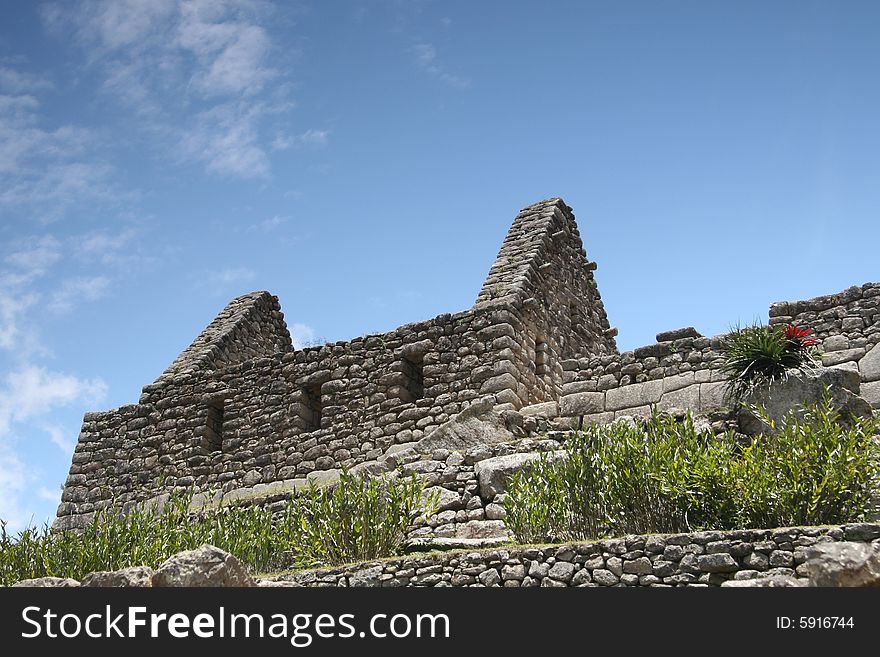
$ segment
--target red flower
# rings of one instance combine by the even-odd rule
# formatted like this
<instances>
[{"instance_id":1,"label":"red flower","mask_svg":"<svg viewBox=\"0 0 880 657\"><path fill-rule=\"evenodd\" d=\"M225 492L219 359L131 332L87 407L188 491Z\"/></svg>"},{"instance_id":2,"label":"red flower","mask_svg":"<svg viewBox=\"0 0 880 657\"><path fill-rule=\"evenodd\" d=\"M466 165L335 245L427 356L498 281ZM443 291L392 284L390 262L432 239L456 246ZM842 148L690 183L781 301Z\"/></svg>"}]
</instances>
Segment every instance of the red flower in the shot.
<instances>
[{"instance_id":1,"label":"red flower","mask_svg":"<svg viewBox=\"0 0 880 657\"><path fill-rule=\"evenodd\" d=\"M800 328L793 325L787 325L784 329L784 334L786 338L801 348L805 348L815 346L819 342L814 338L807 338L812 333L812 329L806 328Z\"/></svg>"}]
</instances>

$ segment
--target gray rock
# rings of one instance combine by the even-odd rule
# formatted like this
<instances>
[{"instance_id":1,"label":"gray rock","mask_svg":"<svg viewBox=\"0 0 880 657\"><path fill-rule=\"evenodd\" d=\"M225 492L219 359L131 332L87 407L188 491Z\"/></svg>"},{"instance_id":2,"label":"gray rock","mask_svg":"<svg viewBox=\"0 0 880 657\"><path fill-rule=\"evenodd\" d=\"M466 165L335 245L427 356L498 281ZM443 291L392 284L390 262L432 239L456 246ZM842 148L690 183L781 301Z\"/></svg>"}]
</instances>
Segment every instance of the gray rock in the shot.
<instances>
[{"instance_id":1,"label":"gray rock","mask_svg":"<svg viewBox=\"0 0 880 657\"><path fill-rule=\"evenodd\" d=\"M618 583L619 578L610 571L606 569L597 569L593 571L592 576L593 581L598 584L604 586L612 586Z\"/></svg>"},{"instance_id":2,"label":"gray rock","mask_svg":"<svg viewBox=\"0 0 880 657\"><path fill-rule=\"evenodd\" d=\"M39 587L54 588L79 587L80 583L74 579L69 578L51 577L41 577L22 580L16 583L12 584L12 587L22 587L35 588Z\"/></svg>"},{"instance_id":3,"label":"gray rock","mask_svg":"<svg viewBox=\"0 0 880 657\"><path fill-rule=\"evenodd\" d=\"M489 569L479 574L477 578L484 586L490 587L499 585L502 580L501 576L496 569Z\"/></svg>"},{"instance_id":4,"label":"gray rock","mask_svg":"<svg viewBox=\"0 0 880 657\"><path fill-rule=\"evenodd\" d=\"M81 586L86 587L152 587L152 578L155 572L152 568L141 566L136 566L114 571L100 571L91 573L85 576L81 582Z\"/></svg>"},{"instance_id":5,"label":"gray rock","mask_svg":"<svg viewBox=\"0 0 880 657\"><path fill-rule=\"evenodd\" d=\"M565 452L561 450L555 452L545 453L532 452L528 453L518 453L494 457L477 462L473 468L478 478L480 489L480 496L484 499L489 500L506 491L506 485L511 475L538 460L545 454L547 459L556 459L562 457Z\"/></svg>"},{"instance_id":6,"label":"gray rock","mask_svg":"<svg viewBox=\"0 0 880 657\"><path fill-rule=\"evenodd\" d=\"M652 562L646 557L642 557L629 561L625 561L623 564L623 572L628 574L645 575L653 574L654 570Z\"/></svg>"},{"instance_id":7,"label":"gray rock","mask_svg":"<svg viewBox=\"0 0 880 657\"><path fill-rule=\"evenodd\" d=\"M858 366L862 381L869 382L880 381L880 344L877 344L859 361Z\"/></svg>"},{"instance_id":8,"label":"gray rock","mask_svg":"<svg viewBox=\"0 0 880 657\"><path fill-rule=\"evenodd\" d=\"M432 486L424 490L423 496L423 500L427 500L429 496L437 496L438 503L437 512L442 512L448 510L457 510L463 507L461 497L457 492L438 486Z\"/></svg>"},{"instance_id":9,"label":"gray rock","mask_svg":"<svg viewBox=\"0 0 880 657\"><path fill-rule=\"evenodd\" d=\"M729 554L720 553L700 555L696 558L700 571L708 573L725 573L734 572L739 569L737 562Z\"/></svg>"},{"instance_id":10,"label":"gray rock","mask_svg":"<svg viewBox=\"0 0 880 657\"><path fill-rule=\"evenodd\" d=\"M560 415L567 417L596 414L605 410L605 392L580 392L566 395L560 400Z\"/></svg>"},{"instance_id":11,"label":"gray rock","mask_svg":"<svg viewBox=\"0 0 880 657\"><path fill-rule=\"evenodd\" d=\"M157 587L248 587L255 586L255 582L238 559L234 556L214 546L204 545L197 549L178 553L161 564L152 578L152 586Z\"/></svg>"},{"instance_id":12,"label":"gray rock","mask_svg":"<svg viewBox=\"0 0 880 657\"><path fill-rule=\"evenodd\" d=\"M820 543L808 549L804 569L809 574L811 586L828 587L880 587L880 545L851 542Z\"/></svg>"},{"instance_id":13,"label":"gray rock","mask_svg":"<svg viewBox=\"0 0 880 657\"><path fill-rule=\"evenodd\" d=\"M677 340L683 338L698 338L703 336L693 327L686 327L678 329L662 332L656 334L656 342L667 342Z\"/></svg>"},{"instance_id":14,"label":"gray rock","mask_svg":"<svg viewBox=\"0 0 880 657\"><path fill-rule=\"evenodd\" d=\"M571 563L563 561L559 561L552 566L548 572L548 576L553 579L563 582L569 582L572 578L576 569L575 565Z\"/></svg>"},{"instance_id":15,"label":"gray rock","mask_svg":"<svg viewBox=\"0 0 880 657\"><path fill-rule=\"evenodd\" d=\"M755 435L759 433L772 433L769 426L754 409L763 408L768 419L773 421L777 428L781 426L784 417L790 412L794 410L798 416L802 416L799 407L805 404L815 404L821 401L826 385L832 406L840 412L842 421L850 421L854 418L869 417L872 412L870 404L858 395L860 388L859 374L843 369L823 369L815 374L793 375L780 382L775 382L756 391L746 400L748 405L739 409L737 417L741 431L749 435Z\"/></svg>"},{"instance_id":16,"label":"gray rock","mask_svg":"<svg viewBox=\"0 0 880 657\"><path fill-rule=\"evenodd\" d=\"M778 575L773 576L753 578L754 579L730 580L721 583L721 587L734 588L766 588L789 587L804 587L806 583L793 577Z\"/></svg>"},{"instance_id":17,"label":"gray rock","mask_svg":"<svg viewBox=\"0 0 880 657\"><path fill-rule=\"evenodd\" d=\"M380 578L383 573L383 567L380 565L360 569L349 576L349 587L381 587L381 582Z\"/></svg>"},{"instance_id":18,"label":"gray rock","mask_svg":"<svg viewBox=\"0 0 880 657\"><path fill-rule=\"evenodd\" d=\"M438 427L421 440L414 444L414 448L421 453L431 453L438 449L446 449L452 451L462 451L474 446L504 443L514 439L514 435L509 429L501 414L493 410L494 402L491 398L483 398Z\"/></svg>"},{"instance_id":19,"label":"gray rock","mask_svg":"<svg viewBox=\"0 0 880 657\"><path fill-rule=\"evenodd\" d=\"M507 536L484 538L442 537L423 537L410 539L407 543L406 548L406 552L421 552L438 550L443 551L465 549L478 549L494 547L501 545L509 540Z\"/></svg>"},{"instance_id":20,"label":"gray rock","mask_svg":"<svg viewBox=\"0 0 880 657\"><path fill-rule=\"evenodd\" d=\"M492 520L482 521L472 520L457 528L455 538L474 539L501 538L509 539L509 533L503 522L499 520Z\"/></svg>"},{"instance_id":21,"label":"gray rock","mask_svg":"<svg viewBox=\"0 0 880 657\"><path fill-rule=\"evenodd\" d=\"M503 566L501 575L503 580L507 581L510 580L518 580L520 581L524 579L526 575L525 566L522 564L515 564L513 565L507 565Z\"/></svg>"}]
</instances>

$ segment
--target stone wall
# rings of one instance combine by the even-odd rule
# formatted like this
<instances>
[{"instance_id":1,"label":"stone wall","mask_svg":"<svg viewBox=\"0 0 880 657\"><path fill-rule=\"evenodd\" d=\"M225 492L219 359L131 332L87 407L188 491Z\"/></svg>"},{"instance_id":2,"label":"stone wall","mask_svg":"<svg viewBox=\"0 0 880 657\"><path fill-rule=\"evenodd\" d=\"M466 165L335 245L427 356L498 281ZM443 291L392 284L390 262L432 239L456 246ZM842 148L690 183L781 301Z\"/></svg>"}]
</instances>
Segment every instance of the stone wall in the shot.
<instances>
[{"instance_id":1,"label":"stone wall","mask_svg":"<svg viewBox=\"0 0 880 657\"><path fill-rule=\"evenodd\" d=\"M486 551L461 552L409 557L331 569L307 571L274 578L279 581L300 586L331 587L363 586L378 587L559 587L640 586L662 587L679 586L717 586L731 579L749 579L774 575L784 575L807 579L805 563L809 546L828 541L870 542L880 538L880 524L852 524L835 527L804 527L756 530L710 531L687 534L635 536L559 546L498 548Z\"/></svg>"},{"instance_id":2,"label":"stone wall","mask_svg":"<svg viewBox=\"0 0 880 657\"><path fill-rule=\"evenodd\" d=\"M854 286L838 294L823 296L803 301L775 303L770 308L770 324L789 323L813 329L823 352L823 366L840 367L859 371L862 380L861 393L875 408L880 408L880 283L869 283L860 287Z\"/></svg>"},{"instance_id":3,"label":"stone wall","mask_svg":"<svg viewBox=\"0 0 880 657\"><path fill-rule=\"evenodd\" d=\"M277 298L264 291L235 298L153 384L145 386L138 403L105 412L86 414L58 511L57 528L79 527L114 499L128 506L181 489L240 491L293 489L310 477L331 478L337 470L375 463L405 445L417 442L480 399L488 398L497 411L521 411L523 426L561 416L560 429L583 421L602 422L624 415L647 415L653 406L710 410L723 405L724 382L718 372L719 338L705 338L690 328L658 334L656 344L619 354L593 274L595 264L587 259L571 209L560 199L549 199L523 209L515 219L472 309L403 326L390 332L298 350L293 348ZM880 284L869 284L831 297L774 305L770 320L813 324L833 365L860 369L865 397L880 408ZM432 528L437 535L469 533L461 525L497 514L490 500L477 501L473 491L474 471L453 473L463 508L449 508L455 517Z\"/></svg>"},{"instance_id":4,"label":"stone wall","mask_svg":"<svg viewBox=\"0 0 880 657\"><path fill-rule=\"evenodd\" d=\"M489 396L497 409L515 410L533 402L558 399L562 384L562 356L586 352L613 353L616 348L571 211L559 198L528 207L518 215L474 308L407 325L390 332L294 351L277 298L264 291L235 298L155 382L145 387L138 404L86 415L58 512L57 528L82 526L93 512L116 500L127 506L178 489L219 489L224 492L299 481L315 473L327 473L376 460L393 447L417 441L479 399Z\"/></svg>"}]
</instances>

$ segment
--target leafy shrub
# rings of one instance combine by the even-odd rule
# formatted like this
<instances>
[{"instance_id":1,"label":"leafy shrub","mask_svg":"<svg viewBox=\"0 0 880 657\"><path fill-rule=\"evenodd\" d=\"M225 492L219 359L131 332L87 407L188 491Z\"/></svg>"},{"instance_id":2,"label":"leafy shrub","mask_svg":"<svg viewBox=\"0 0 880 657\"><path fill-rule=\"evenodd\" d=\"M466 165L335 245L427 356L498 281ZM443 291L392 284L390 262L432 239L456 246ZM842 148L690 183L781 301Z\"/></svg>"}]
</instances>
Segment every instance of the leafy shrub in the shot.
<instances>
[{"instance_id":1,"label":"leafy shrub","mask_svg":"<svg viewBox=\"0 0 880 657\"><path fill-rule=\"evenodd\" d=\"M47 526L25 529L13 537L7 533L5 523L0 522L0 584L7 585L23 579L46 576L81 578L92 571L119 569L134 565L157 566L176 553L210 543L235 555L255 571L389 556L399 549L405 528L422 500L423 484L414 477L386 482L369 481L344 473L336 487L319 489L313 487L300 496L289 500L279 519L269 508L260 506L222 505L217 509L194 516L189 511L193 493L174 494L161 509L137 509L123 515L116 504L97 512L90 524L80 531L53 531ZM432 511L435 500L428 500L428 512Z\"/></svg>"},{"instance_id":2,"label":"leafy shrub","mask_svg":"<svg viewBox=\"0 0 880 657\"><path fill-rule=\"evenodd\" d=\"M842 427L827 398L822 404L805 409L803 420L790 413L777 436L759 438L745 448L736 442L732 433L718 436L696 430L690 415L681 423L655 412L643 427L618 422L572 434L565 446L563 458L542 457L531 469L514 474L508 488L506 523L521 542L564 541L627 534L836 523L858 520L870 509L872 490L880 473L880 450L874 437L880 428L876 419L859 420L849 428Z\"/></svg>"},{"instance_id":3,"label":"leafy shrub","mask_svg":"<svg viewBox=\"0 0 880 657\"><path fill-rule=\"evenodd\" d=\"M805 372L813 369L817 361L816 340L809 337L812 331L792 326L770 326L754 325L743 328L737 328L725 337L721 348L723 360L721 371L727 376L730 396L737 401L746 399L754 389L785 378L790 372Z\"/></svg>"}]
</instances>

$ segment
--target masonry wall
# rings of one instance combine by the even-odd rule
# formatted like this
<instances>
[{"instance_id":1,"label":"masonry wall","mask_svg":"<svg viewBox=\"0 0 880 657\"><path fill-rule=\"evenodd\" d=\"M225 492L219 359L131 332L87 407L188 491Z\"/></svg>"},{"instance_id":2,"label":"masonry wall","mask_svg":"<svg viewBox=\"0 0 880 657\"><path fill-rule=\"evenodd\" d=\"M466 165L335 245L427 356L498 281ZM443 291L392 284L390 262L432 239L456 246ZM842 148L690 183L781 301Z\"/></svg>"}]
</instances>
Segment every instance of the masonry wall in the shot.
<instances>
[{"instance_id":1,"label":"masonry wall","mask_svg":"<svg viewBox=\"0 0 880 657\"><path fill-rule=\"evenodd\" d=\"M808 547L822 542L848 540L868 543L880 537L880 524L853 524L834 527L809 527L756 530L710 531L686 534L636 536L560 546L503 548L486 551L461 552L404 558L331 569L307 571L279 578L302 586L315 587L575 587L632 586L668 587L717 586L730 579L750 579L767 575L785 575L807 579L804 567Z\"/></svg>"}]
</instances>

